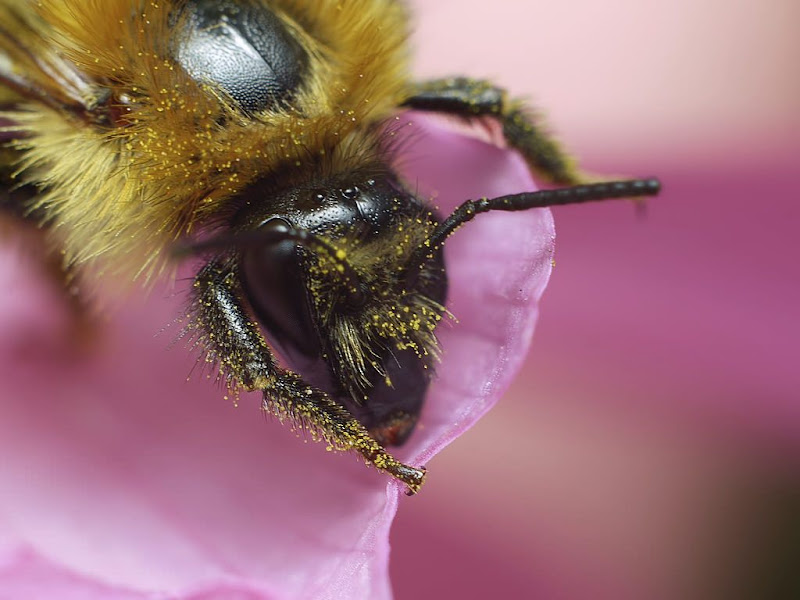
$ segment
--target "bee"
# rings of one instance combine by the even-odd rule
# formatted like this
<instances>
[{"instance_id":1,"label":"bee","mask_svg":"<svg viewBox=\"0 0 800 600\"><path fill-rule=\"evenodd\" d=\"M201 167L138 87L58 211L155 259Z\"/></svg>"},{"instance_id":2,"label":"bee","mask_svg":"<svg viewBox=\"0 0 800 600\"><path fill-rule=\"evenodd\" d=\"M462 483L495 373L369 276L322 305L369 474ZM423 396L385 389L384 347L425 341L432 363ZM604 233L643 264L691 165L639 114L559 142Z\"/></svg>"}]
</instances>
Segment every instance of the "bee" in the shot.
<instances>
[{"instance_id":1,"label":"bee","mask_svg":"<svg viewBox=\"0 0 800 600\"><path fill-rule=\"evenodd\" d=\"M425 480L426 469L401 463L386 450L409 438L419 418L438 353L436 328L446 312L447 268L442 248L450 234L480 214L658 193L657 179L587 183L567 155L519 103L490 82L460 77L417 83L409 73L409 15L403 2L389 0L0 0L0 123L6 143L0 155L3 206L43 228L51 251L62 257L65 273L110 274L132 282L171 277L177 257L203 257L192 286L187 333L228 388L263 392L264 408L343 451L353 451L417 493ZM497 120L508 142L541 177L563 188L468 200L443 217L401 180L396 166L399 153L387 123L401 111L410 109Z\"/></svg>"}]
</instances>

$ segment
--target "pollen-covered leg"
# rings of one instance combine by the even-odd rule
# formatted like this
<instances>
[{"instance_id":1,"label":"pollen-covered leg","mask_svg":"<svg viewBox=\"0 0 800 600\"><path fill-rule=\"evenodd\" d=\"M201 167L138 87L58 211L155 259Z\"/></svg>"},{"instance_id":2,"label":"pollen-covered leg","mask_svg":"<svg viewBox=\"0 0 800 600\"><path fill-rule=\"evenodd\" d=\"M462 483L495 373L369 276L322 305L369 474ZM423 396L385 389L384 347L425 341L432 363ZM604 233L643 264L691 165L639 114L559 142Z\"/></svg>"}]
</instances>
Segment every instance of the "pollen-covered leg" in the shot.
<instances>
[{"instance_id":1,"label":"pollen-covered leg","mask_svg":"<svg viewBox=\"0 0 800 600\"><path fill-rule=\"evenodd\" d=\"M504 136L510 145L520 152L532 168L554 183L573 185L585 182L589 179L580 172L571 158L562 149L559 143L546 133L525 109L522 102L508 100L506 92L487 81L456 77L419 83L413 95L403 102L403 106L426 111L441 112L466 117L489 116L497 118L502 125Z\"/></svg>"},{"instance_id":2,"label":"pollen-covered leg","mask_svg":"<svg viewBox=\"0 0 800 600\"><path fill-rule=\"evenodd\" d=\"M295 424L311 432L314 437L322 438L334 448L341 451L353 450L361 454L367 462L407 484L410 495L418 492L424 482L426 472L424 468L416 468L403 464L386 451L369 433L360 422L353 417L346 408L321 391L305 383L295 373L280 371L263 385L265 407L282 418L287 417Z\"/></svg>"},{"instance_id":3,"label":"pollen-covered leg","mask_svg":"<svg viewBox=\"0 0 800 600\"><path fill-rule=\"evenodd\" d=\"M197 343L205 349L208 361L218 365L229 387L241 386L249 390L261 390L264 394L264 407L281 419L289 419L294 426L305 429L315 438L324 440L337 450L358 452L370 464L405 483L412 494L419 490L425 479L425 470L403 464L389 454L345 407L322 391L306 383L296 374L281 368L276 362L257 326L247 315L240 300L240 290L234 264L211 262L203 268L195 279L193 307L195 320L188 326Z\"/></svg>"}]
</instances>

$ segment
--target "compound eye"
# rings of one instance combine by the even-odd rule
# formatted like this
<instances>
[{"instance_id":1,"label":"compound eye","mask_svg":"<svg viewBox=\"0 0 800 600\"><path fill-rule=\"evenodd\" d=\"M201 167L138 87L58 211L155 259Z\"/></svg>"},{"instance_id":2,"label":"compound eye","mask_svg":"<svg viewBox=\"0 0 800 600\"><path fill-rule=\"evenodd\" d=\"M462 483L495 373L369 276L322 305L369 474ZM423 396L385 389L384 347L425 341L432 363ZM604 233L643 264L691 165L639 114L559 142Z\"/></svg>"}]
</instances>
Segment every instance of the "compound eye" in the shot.
<instances>
[{"instance_id":1,"label":"compound eye","mask_svg":"<svg viewBox=\"0 0 800 600\"><path fill-rule=\"evenodd\" d=\"M177 43L176 60L194 80L218 87L230 96L246 112L255 113L284 106L291 100L301 83L308 64L307 52L282 22L264 3L240 2L220 0L190 0L185 7L186 23Z\"/></svg>"},{"instance_id":2,"label":"compound eye","mask_svg":"<svg viewBox=\"0 0 800 600\"><path fill-rule=\"evenodd\" d=\"M266 331L271 342L279 347L280 351L297 367L317 361L323 355L311 310L306 289L306 278L296 241L288 239L275 243L253 245L245 248L241 254L240 273L243 287L254 313ZM281 233L291 226L284 220L275 218L265 223L261 229Z\"/></svg>"}]
</instances>

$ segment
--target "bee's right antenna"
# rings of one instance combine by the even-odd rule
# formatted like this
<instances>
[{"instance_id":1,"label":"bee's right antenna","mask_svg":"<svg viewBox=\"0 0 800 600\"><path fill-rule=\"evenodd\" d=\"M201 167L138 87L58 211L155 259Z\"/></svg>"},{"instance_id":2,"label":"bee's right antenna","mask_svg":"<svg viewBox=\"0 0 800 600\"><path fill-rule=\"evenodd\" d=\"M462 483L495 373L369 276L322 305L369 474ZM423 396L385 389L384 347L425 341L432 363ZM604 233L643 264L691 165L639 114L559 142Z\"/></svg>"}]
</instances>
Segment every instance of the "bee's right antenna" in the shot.
<instances>
[{"instance_id":1,"label":"bee's right antenna","mask_svg":"<svg viewBox=\"0 0 800 600\"><path fill-rule=\"evenodd\" d=\"M610 199L632 198L657 195L662 187L658 179L653 178L580 185L557 189L506 195L491 199L487 198L466 201L454 210L452 214L434 230L424 244L415 250L407 264L407 273L415 269L420 267L445 241L457 228L473 219L476 215L491 211L516 211Z\"/></svg>"}]
</instances>

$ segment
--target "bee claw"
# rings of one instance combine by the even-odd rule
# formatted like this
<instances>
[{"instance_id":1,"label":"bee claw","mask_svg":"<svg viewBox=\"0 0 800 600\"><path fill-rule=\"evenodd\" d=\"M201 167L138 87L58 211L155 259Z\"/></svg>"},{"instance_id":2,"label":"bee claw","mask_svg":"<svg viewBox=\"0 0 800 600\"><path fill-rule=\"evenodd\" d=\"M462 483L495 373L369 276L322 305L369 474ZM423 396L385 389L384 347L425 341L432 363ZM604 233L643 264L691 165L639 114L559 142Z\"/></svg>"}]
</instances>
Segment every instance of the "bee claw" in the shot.
<instances>
[{"instance_id":1,"label":"bee claw","mask_svg":"<svg viewBox=\"0 0 800 600\"><path fill-rule=\"evenodd\" d=\"M405 483L407 487L405 491L405 495L410 496L416 495L420 490L426 479L427 474L427 470L424 466L417 468L402 465L397 471L391 474Z\"/></svg>"}]
</instances>

